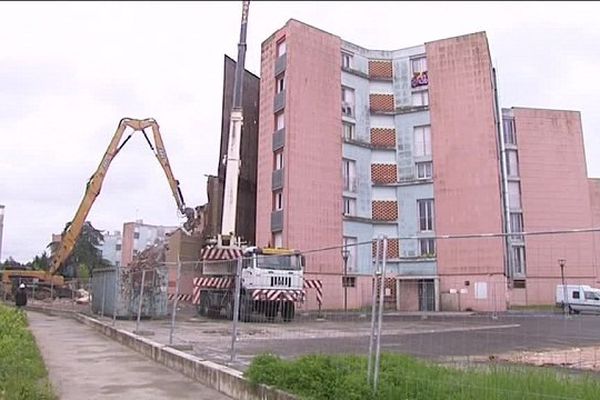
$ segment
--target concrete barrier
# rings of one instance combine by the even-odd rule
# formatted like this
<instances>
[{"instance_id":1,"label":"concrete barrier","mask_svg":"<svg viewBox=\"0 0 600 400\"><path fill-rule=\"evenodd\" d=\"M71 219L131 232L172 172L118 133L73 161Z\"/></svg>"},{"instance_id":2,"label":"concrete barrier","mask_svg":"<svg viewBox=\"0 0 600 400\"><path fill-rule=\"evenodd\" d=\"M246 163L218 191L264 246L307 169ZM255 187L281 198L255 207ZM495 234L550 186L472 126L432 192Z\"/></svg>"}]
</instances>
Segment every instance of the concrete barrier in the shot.
<instances>
[{"instance_id":1,"label":"concrete barrier","mask_svg":"<svg viewBox=\"0 0 600 400\"><path fill-rule=\"evenodd\" d=\"M37 306L26 306L27 310L45 313L51 315L73 318L83 324L92 328L124 345L169 368L235 399L244 400L297 400L297 397L277 389L264 385L255 385L244 378L241 371L206 360L194 356L127 331L115 328L96 319L73 311L67 311Z\"/></svg>"}]
</instances>

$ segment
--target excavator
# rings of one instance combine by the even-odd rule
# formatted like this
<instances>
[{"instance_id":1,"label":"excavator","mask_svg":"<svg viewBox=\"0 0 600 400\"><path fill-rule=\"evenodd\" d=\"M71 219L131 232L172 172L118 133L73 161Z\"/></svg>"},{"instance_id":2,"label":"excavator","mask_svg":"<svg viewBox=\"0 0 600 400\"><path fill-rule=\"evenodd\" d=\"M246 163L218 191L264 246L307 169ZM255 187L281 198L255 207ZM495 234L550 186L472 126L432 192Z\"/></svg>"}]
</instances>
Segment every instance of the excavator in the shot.
<instances>
[{"instance_id":1,"label":"excavator","mask_svg":"<svg viewBox=\"0 0 600 400\"><path fill-rule=\"evenodd\" d=\"M13 283L28 282L36 280L41 288L48 289L52 287L58 289L63 288L65 283L63 276L58 273L72 252L91 208L100 191L105 177L111 162L136 132L141 132L163 169L165 173L179 212L187 220L183 223L182 231L191 236L201 224L200 207L192 208L186 206L178 181L174 177L160 133L158 123L151 118L141 120L129 118L122 118L119 123L116 131L97 169L87 183L84 196L73 219L66 227L61 236L61 241L51 259L48 271L14 270L7 270L1 271L4 294L13 293ZM145 131L149 128L153 131L154 147ZM120 142L127 128L132 130L124 141Z\"/></svg>"}]
</instances>

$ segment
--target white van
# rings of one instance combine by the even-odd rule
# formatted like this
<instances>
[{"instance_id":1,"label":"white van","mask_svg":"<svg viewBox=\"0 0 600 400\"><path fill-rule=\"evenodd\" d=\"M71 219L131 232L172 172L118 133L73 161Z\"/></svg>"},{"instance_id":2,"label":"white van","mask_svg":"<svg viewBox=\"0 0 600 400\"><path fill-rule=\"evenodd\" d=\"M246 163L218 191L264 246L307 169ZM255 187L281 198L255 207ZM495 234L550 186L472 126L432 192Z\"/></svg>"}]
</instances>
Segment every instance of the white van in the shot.
<instances>
[{"instance_id":1,"label":"white van","mask_svg":"<svg viewBox=\"0 0 600 400\"><path fill-rule=\"evenodd\" d=\"M587 285L557 285L555 298L557 307L563 308L566 304L570 313L591 312L600 312L600 289L594 288ZM564 299L566 293L567 296L566 303Z\"/></svg>"}]
</instances>

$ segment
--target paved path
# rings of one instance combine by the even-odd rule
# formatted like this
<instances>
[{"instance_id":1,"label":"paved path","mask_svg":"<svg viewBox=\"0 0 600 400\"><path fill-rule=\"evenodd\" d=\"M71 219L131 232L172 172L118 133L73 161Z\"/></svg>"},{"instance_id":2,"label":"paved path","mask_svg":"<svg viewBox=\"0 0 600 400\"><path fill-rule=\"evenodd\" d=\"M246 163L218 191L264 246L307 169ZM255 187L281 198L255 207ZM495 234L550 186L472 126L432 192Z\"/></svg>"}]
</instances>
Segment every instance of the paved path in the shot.
<instances>
[{"instance_id":1,"label":"paved path","mask_svg":"<svg viewBox=\"0 0 600 400\"><path fill-rule=\"evenodd\" d=\"M101 399L180 399L225 400L230 398L220 393L150 360L128 348L73 320L34 312L28 312L29 326L35 337L49 372L49 376L56 392L62 400Z\"/></svg>"}]
</instances>

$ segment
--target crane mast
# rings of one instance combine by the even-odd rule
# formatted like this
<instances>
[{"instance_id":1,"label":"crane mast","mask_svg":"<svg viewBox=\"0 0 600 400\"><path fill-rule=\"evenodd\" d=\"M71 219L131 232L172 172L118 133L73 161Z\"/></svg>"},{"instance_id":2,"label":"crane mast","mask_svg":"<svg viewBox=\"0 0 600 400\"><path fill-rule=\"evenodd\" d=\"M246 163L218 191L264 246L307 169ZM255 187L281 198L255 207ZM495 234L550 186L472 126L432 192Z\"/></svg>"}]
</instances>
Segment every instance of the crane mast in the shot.
<instances>
[{"instance_id":1,"label":"crane mast","mask_svg":"<svg viewBox=\"0 0 600 400\"><path fill-rule=\"evenodd\" d=\"M235 236L236 232L236 218L238 187L241 163L240 156L241 138L243 122L243 109L242 105L243 97L243 83L245 64L247 26L249 5L249 1L243 1L243 6L238 49L238 56L235 70L233 103L230 118L228 142L228 147L226 157L226 164L224 196L223 201L223 211L221 229L221 234Z\"/></svg>"}]
</instances>

